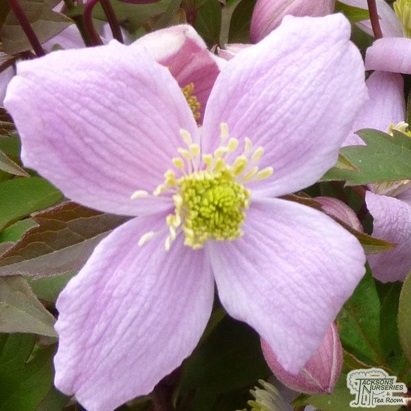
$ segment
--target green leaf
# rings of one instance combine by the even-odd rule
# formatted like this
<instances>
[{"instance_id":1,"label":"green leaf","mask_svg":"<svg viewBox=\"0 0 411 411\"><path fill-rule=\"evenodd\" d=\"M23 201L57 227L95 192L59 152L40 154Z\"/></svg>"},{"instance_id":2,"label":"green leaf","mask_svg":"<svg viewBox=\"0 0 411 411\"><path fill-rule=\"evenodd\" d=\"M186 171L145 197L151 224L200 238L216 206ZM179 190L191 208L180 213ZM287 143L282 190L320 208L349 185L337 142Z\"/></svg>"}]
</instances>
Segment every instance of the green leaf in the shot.
<instances>
[{"instance_id":1,"label":"green leaf","mask_svg":"<svg viewBox=\"0 0 411 411\"><path fill-rule=\"evenodd\" d=\"M258 335L246 325L226 316L214 329L201 345L199 345L190 358L184 362L179 391L181 395L193 395L193 401L190 409L194 411L208 411L212 410L220 395L249 386L260 378L266 378L270 373L262 354Z\"/></svg>"},{"instance_id":2,"label":"green leaf","mask_svg":"<svg viewBox=\"0 0 411 411\"><path fill-rule=\"evenodd\" d=\"M218 0L208 0L198 11L197 17L195 23L195 27L200 35L206 42L210 46L214 45L219 44L221 25L221 16L222 18L221 6Z\"/></svg>"},{"instance_id":3,"label":"green leaf","mask_svg":"<svg viewBox=\"0 0 411 411\"><path fill-rule=\"evenodd\" d=\"M411 365L411 273L404 282L400 296L399 302L398 315L398 329L400 342L403 350L410 365Z\"/></svg>"},{"instance_id":4,"label":"green leaf","mask_svg":"<svg viewBox=\"0 0 411 411\"><path fill-rule=\"evenodd\" d=\"M363 129L357 133L364 141L368 145L364 146L355 146L345 147L341 149L341 154L347 158L359 171L343 170L334 167L323 176L322 181L347 180L347 185L364 185L370 183L411 179L411 138L404 134L394 130L394 136L382 132L377 130Z\"/></svg>"},{"instance_id":5,"label":"green leaf","mask_svg":"<svg viewBox=\"0 0 411 411\"><path fill-rule=\"evenodd\" d=\"M23 169L17 164L13 161L4 153L0 150L0 170L2 170L10 174L16 175L17 176L30 177L30 175Z\"/></svg>"},{"instance_id":6,"label":"green leaf","mask_svg":"<svg viewBox=\"0 0 411 411\"><path fill-rule=\"evenodd\" d=\"M66 202L45 211L36 214L31 217L39 225L28 230L16 244L0 257L0 276L20 275L40 277L70 273L79 270L85 263L91 254L95 246L113 229L127 220L127 217L111 215L98 212L71 202Z\"/></svg>"},{"instance_id":7,"label":"green leaf","mask_svg":"<svg viewBox=\"0 0 411 411\"><path fill-rule=\"evenodd\" d=\"M360 360L371 365L383 365L385 362L382 355L382 350L380 338L380 302L374 280L368 267L366 274L357 287L349 300L344 305L337 319L338 328L341 340L345 349L354 355Z\"/></svg>"},{"instance_id":8,"label":"green leaf","mask_svg":"<svg viewBox=\"0 0 411 411\"><path fill-rule=\"evenodd\" d=\"M33 335L20 334L0 335L0 411L35 411L36 407L43 399L51 389L53 374L52 357L54 353L54 347L50 347L46 349L37 351L34 356L33 350L35 339ZM33 357L28 362L29 356Z\"/></svg>"},{"instance_id":9,"label":"green leaf","mask_svg":"<svg viewBox=\"0 0 411 411\"><path fill-rule=\"evenodd\" d=\"M51 206L61 200L63 196L56 188L46 181L38 177L33 177L29 178L18 178L6 181L0 184L0 231L17 220L27 216L34 212Z\"/></svg>"},{"instance_id":10,"label":"green leaf","mask_svg":"<svg viewBox=\"0 0 411 411\"><path fill-rule=\"evenodd\" d=\"M39 299L45 302L52 304L56 302L58 296L68 282L74 275L73 273L67 273L69 274L55 276L51 277L47 277L39 279L27 278L30 284L33 291Z\"/></svg>"},{"instance_id":11,"label":"green leaf","mask_svg":"<svg viewBox=\"0 0 411 411\"><path fill-rule=\"evenodd\" d=\"M54 0L19 0L19 3L38 38L41 44L54 37L73 23L72 21L62 14L53 11L53 7L58 3ZM33 49L19 22L14 13L10 12L7 17L0 32L4 51L9 54L16 54Z\"/></svg>"},{"instance_id":12,"label":"green leaf","mask_svg":"<svg viewBox=\"0 0 411 411\"><path fill-rule=\"evenodd\" d=\"M70 399L70 397L66 396L57 390L56 388L52 387L51 389L44 398L41 402L36 408L36 411L62 411Z\"/></svg>"},{"instance_id":13,"label":"green leaf","mask_svg":"<svg viewBox=\"0 0 411 411\"><path fill-rule=\"evenodd\" d=\"M346 157L341 153L339 153L338 159L336 164L334 167L341 170L349 170L357 172L360 170L352 164L347 157Z\"/></svg>"},{"instance_id":14,"label":"green leaf","mask_svg":"<svg viewBox=\"0 0 411 411\"><path fill-rule=\"evenodd\" d=\"M351 6L345 4L338 1L336 4L335 8L335 12L341 12L349 19L351 23L356 23L365 20L369 20L369 13L368 9L364 9Z\"/></svg>"},{"instance_id":15,"label":"green leaf","mask_svg":"<svg viewBox=\"0 0 411 411\"><path fill-rule=\"evenodd\" d=\"M9 137L16 133L16 130L12 119L5 109L2 107L0 107L0 137Z\"/></svg>"},{"instance_id":16,"label":"green leaf","mask_svg":"<svg viewBox=\"0 0 411 411\"><path fill-rule=\"evenodd\" d=\"M239 43L250 44L250 29L251 17L256 1L257 0L242 0L236 7L232 15L230 23L229 36L229 43Z\"/></svg>"},{"instance_id":17,"label":"green leaf","mask_svg":"<svg viewBox=\"0 0 411 411\"><path fill-rule=\"evenodd\" d=\"M28 219L21 220L6 228L4 231L0 232L0 242L12 242L14 243L18 241L27 230L37 225L33 219L27 218ZM3 254L0 250L0 256Z\"/></svg>"},{"instance_id":18,"label":"green leaf","mask_svg":"<svg viewBox=\"0 0 411 411\"><path fill-rule=\"evenodd\" d=\"M31 333L48 336L57 337L53 327L55 319L43 306L39 301L25 280L20 277L9 277L7 278L0 278L0 333Z\"/></svg>"}]
</instances>

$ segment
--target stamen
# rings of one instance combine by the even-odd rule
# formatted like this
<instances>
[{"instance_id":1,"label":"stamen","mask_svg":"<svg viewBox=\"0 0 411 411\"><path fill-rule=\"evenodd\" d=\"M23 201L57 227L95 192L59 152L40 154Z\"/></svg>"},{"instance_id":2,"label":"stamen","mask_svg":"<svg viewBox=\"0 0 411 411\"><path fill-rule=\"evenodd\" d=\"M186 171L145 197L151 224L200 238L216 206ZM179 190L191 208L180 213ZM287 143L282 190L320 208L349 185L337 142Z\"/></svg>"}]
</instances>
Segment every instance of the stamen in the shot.
<instances>
[{"instance_id":1,"label":"stamen","mask_svg":"<svg viewBox=\"0 0 411 411\"><path fill-rule=\"evenodd\" d=\"M263 171L258 172L257 177L258 180L262 180L267 178L271 176L272 175L274 171L272 167L268 167L262 170Z\"/></svg>"},{"instance_id":2,"label":"stamen","mask_svg":"<svg viewBox=\"0 0 411 411\"><path fill-rule=\"evenodd\" d=\"M146 198L150 196L150 195L147 191L143 190L137 190L132 194L130 198L133 200L141 198Z\"/></svg>"},{"instance_id":3,"label":"stamen","mask_svg":"<svg viewBox=\"0 0 411 411\"><path fill-rule=\"evenodd\" d=\"M148 232L142 235L138 243L138 246L142 246L148 242L153 239L156 234L155 232L151 231L152 232Z\"/></svg>"},{"instance_id":4,"label":"stamen","mask_svg":"<svg viewBox=\"0 0 411 411\"><path fill-rule=\"evenodd\" d=\"M180 134L185 144L188 146L191 144L192 144L192 139L191 135L188 131L184 129L180 129Z\"/></svg>"}]
</instances>

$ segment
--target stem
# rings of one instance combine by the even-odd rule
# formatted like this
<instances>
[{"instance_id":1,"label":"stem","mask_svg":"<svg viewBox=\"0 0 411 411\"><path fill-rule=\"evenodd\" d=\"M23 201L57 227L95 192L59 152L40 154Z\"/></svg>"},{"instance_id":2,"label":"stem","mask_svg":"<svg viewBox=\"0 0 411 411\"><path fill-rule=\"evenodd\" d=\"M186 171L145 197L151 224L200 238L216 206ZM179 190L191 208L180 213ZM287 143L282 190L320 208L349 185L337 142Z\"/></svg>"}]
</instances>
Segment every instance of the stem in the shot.
<instances>
[{"instance_id":1,"label":"stem","mask_svg":"<svg viewBox=\"0 0 411 411\"><path fill-rule=\"evenodd\" d=\"M25 14L18 1L19 0L7 0L8 4L15 15L19 23L27 37L37 57L45 56L45 53L37 36L31 26Z\"/></svg>"},{"instance_id":2,"label":"stem","mask_svg":"<svg viewBox=\"0 0 411 411\"><path fill-rule=\"evenodd\" d=\"M90 37L85 25L83 16L79 15L77 16L73 16L72 18L76 24L77 27L79 31L86 46L92 46L93 44ZM68 10L73 10L77 7L76 6L73 1L74 0L64 0L64 2Z\"/></svg>"},{"instance_id":3,"label":"stem","mask_svg":"<svg viewBox=\"0 0 411 411\"><path fill-rule=\"evenodd\" d=\"M374 35L375 38L378 39L382 38L383 36L379 20L378 10L377 9L376 0L367 0L370 18L372 28Z\"/></svg>"},{"instance_id":4,"label":"stem","mask_svg":"<svg viewBox=\"0 0 411 411\"><path fill-rule=\"evenodd\" d=\"M94 7L99 0L88 0L85 5L83 14L85 27L90 37L90 38L92 45L96 46L101 45L103 44L101 40L94 27L92 20L92 11Z\"/></svg>"},{"instance_id":5,"label":"stem","mask_svg":"<svg viewBox=\"0 0 411 411\"><path fill-rule=\"evenodd\" d=\"M124 42L123 39L122 33L117 19L114 11L110 2L110 0L100 0L103 10L105 14L114 38L115 39L122 43Z\"/></svg>"}]
</instances>

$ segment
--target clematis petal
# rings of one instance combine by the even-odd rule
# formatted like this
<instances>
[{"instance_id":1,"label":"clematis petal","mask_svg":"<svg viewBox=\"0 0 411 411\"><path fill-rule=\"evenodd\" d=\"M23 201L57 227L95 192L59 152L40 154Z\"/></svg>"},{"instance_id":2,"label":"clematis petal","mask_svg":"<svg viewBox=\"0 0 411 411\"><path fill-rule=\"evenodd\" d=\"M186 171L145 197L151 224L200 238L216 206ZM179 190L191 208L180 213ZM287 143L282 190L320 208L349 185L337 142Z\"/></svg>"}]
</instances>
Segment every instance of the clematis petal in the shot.
<instances>
[{"instance_id":1,"label":"clematis petal","mask_svg":"<svg viewBox=\"0 0 411 411\"><path fill-rule=\"evenodd\" d=\"M71 280L58 299L57 306L60 314L56 326L59 336L59 348L55 358L56 378L55 383L58 389L67 394L73 394L88 411L110 411L138 395L148 394L157 382L180 365L196 346L210 316L214 291L213 280L208 260L204 255L204 251L188 252L180 238L176 240L168 253L164 251L164 237L159 235L140 248L136 243L145 232L158 229L164 220L158 216L149 216L134 219L115 230L111 235L101 242L81 272Z\"/></svg>"},{"instance_id":2,"label":"clematis petal","mask_svg":"<svg viewBox=\"0 0 411 411\"><path fill-rule=\"evenodd\" d=\"M357 117L350 133L343 145L345 146L352 145L364 145L363 140L354 132L366 128L370 128L388 132L390 125L395 125L404 120L405 116L404 81L400 74L375 71L366 82L370 99L364 106Z\"/></svg>"},{"instance_id":3,"label":"clematis petal","mask_svg":"<svg viewBox=\"0 0 411 411\"><path fill-rule=\"evenodd\" d=\"M401 24L395 12L389 4L387 4L385 0L376 0L378 14L380 18L379 23L384 37L403 37L403 33ZM354 7L368 10L368 5L367 0L338 0L342 3ZM370 20L364 20L357 23L356 24L358 27L369 35L374 36Z\"/></svg>"},{"instance_id":4,"label":"clematis petal","mask_svg":"<svg viewBox=\"0 0 411 411\"><path fill-rule=\"evenodd\" d=\"M366 52L365 64L366 70L378 70L396 73L411 74L411 66L410 62L411 54L411 39L405 38L383 38L375 41L372 46L369 47Z\"/></svg>"},{"instance_id":5,"label":"clematis petal","mask_svg":"<svg viewBox=\"0 0 411 411\"><path fill-rule=\"evenodd\" d=\"M365 255L361 246L355 238L334 221L321 212L296 203L278 199L261 199L252 202L243 227L244 236L236 241L210 244L210 255L221 302L230 315L251 325L270 346L286 371L297 374L321 343L329 326L364 274Z\"/></svg>"},{"instance_id":6,"label":"clematis petal","mask_svg":"<svg viewBox=\"0 0 411 411\"><path fill-rule=\"evenodd\" d=\"M250 30L250 36L252 43L256 43L268 35L272 31L278 27L285 15L302 16L324 16L333 12L335 5L335 0L258 0L253 11Z\"/></svg>"},{"instance_id":7,"label":"clematis petal","mask_svg":"<svg viewBox=\"0 0 411 411\"><path fill-rule=\"evenodd\" d=\"M271 166L275 169L272 178L255 184L254 188L266 195L283 195L305 187L315 182L336 162L340 146L350 131L355 116L366 99L363 62L357 48L349 42L350 25L342 15L332 15L320 18L297 18L286 16L281 26L256 45L243 50L227 63L217 80L210 97L203 124L204 152L213 152L219 141L219 127L222 122L227 123L231 135L241 140L248 136L255 146L262 146L266 152L260 162L261 167Z\"/></svg>"},{"instance_id":8,"label":"clematis petal","mask_svg":"<svg viewBox=\"0 0 411 411\"><path fill-rule=\"evenodd\" d=\"M394 198L376 194L367 191L366 196L366 201L367 207L373 217L373 236L397 244L396 248L391 251L384 253L369 255L368 258L373 274L377 279L383 282L403 281L411 270L411 256L410 252L411 244L411 206L405 202Z\"/></svg>"},{"instance_id":9,"label":"clematis petal","mask_svg":"<svg viewBox=\"0 0 411 411\"><path fill-rule=\"evenodd\" d=\"M73 23L54 37L49 40L42 45L43 49L49 53L55 49L55 48L60 49L74 49L86 47L84 41L82 38L77 26Z\"/></svg>"},{"instance_id":10,"label":"clematis petal","mask_svg":"<svg viewBox=\"0 0 411 411\"><path fill-rule=\"evenodd\" d=\"M144 46L157 62L167 67L176 79L182 89L191 83L194 85L194 94L201 106L200 110L202 119L204 115L206 104L212 88L221 68L225 64L225 60L221 59L209 52L204 41L190 25L178 25L149 33L138 40L133 44Z\"/></svg>"},{"instance_id":11,"label":"clematis petal","mask_svg":"<svg viewBox=\"0 0 411 411\"><path fill-rule=\"evenodd\" d=\"M155 62L142 47L129 48L114 41L107 46L86 49L57 51L43 58L19 63L18 72L9 85L5 105L13 117L22 140L22 158L26 167L34 168L64 192L67 197L92 208L119 214L134 215L158 210L161 202L133 201L129 197L137 190L153 191L163 180L163 174L171 165L171 161L181 143L180 128L188 130L197 142L198 136L196 123L183 95L168 70Z\"/></svg>"}]
</instances>

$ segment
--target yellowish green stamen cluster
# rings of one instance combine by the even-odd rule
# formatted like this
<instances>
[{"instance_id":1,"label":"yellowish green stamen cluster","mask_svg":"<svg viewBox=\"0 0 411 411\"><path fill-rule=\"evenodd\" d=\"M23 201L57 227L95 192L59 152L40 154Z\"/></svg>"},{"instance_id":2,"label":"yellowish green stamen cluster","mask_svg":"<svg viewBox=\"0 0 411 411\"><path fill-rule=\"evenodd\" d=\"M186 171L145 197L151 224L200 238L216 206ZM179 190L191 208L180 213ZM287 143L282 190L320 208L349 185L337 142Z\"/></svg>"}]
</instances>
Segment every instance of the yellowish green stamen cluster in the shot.
<instances>
[{"instance_id":1,"label":"yellowish green stamen cluster","mask_svg":"<svg viewBox=\"0 0 411 411\"><path fill-rule=\"evenodd\" d=\"M388 181L377 183L371 184L371 189L374 193L388 196L395 197L407 190L411 187L411 180L398 180L396 181ZM409 131L409 125L405 122L401 122L396 125L391 124L388 130L388 134L393 135L393 130L397 130L411 138L411 131Z\"/></svg>"},{"instance_id":2,"label":"yellowish green stamen cluster","mask_svg":"<svg viewBox=\"0 0 411 411\"><path fill-rule=\"evenodd\" d=\"M192 112L195 119L199 120L201 116L201 111L200 113L201 106L197 98L193 93L194 93L194 83L191 83L181 89Z\"/></svg>"},{"instance_id":3,"label":"yellowish green stamen cluster","mask_svg":"<svg viewBox=\"0 0 411 411\"><path fill-rule=\"evenodd\" d=\"M287 411L289 407L285 403L281 397L277 389L272 385L262 380L258 380L262 388L256 386L254 390L250 390L250 393L254 396L255 400L248 401L248 405L252 407L250 411Z\"/></svg>"},{"instance_id":4,"label":"yellowish green stamen cluster","mask_svg":"<svg viewBox=\"0 0 411 411\"><path fill-rule=\"evenodd\" d=\"M395 11L402 26L403 32L405 37L411 38L411 0L398 0L394 2L393 6Z\"/></svg>"},{"instance_id":5,"label":"yellowish green stamen cluster","mask_svg":"<svg viewBox=\"0 0 411 411\"><path fill-rule=\"evenodd\" d=\"M245 146L243 152L239 155L234 155L239 146L239 140L229 137L227 124L221 124L221 141L220 145L213 154L200 155L200 146L193 143L191 136L186 130L179 130L187 148L178 148L179 157L171 159L176 170L170 169L165 174L165 181L154 190L153 196L164 196L172 199L174 206L174 213L166 217L169 233L164 246L168 250L180 230L185 234L184 244L194 249L201 249L207 240L223 241L237 239L243 234L241 227L246 217L245 212L250 204L251 190L244 188L244 183L268 178L274 172L270 166L260 171L257 164L265 151L261 148L253 149L250 139L245 138ZM149 240L157 233L151 232L145 234L139 241L140 246ZM147 197L148 193L138 190L131 198Z\"/></svg>"}]
</instances>

